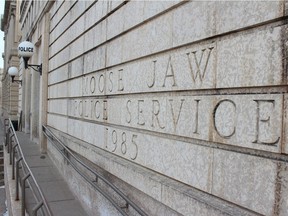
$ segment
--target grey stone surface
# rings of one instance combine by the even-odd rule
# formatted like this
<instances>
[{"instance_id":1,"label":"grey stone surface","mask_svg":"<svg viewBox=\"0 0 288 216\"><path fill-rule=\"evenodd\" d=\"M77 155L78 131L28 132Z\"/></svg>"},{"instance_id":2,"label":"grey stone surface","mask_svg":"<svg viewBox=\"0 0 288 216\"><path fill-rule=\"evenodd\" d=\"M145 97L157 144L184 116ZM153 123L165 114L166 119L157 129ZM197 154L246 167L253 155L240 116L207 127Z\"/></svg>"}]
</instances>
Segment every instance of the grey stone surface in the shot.
<instances>
[{"instance_id":1,"label":"grey stone surface","mask_svg":"<svg viewBox=\"0 0 288 216\"><path fill-rule=\"evenodd\" d=\"M176 50L166 52L139 60L127 63L105 70L98 71L83 77L78 77L68 82L70 89L68 93L66 83L62 83L54 85L49 88L50 98L56 98L66 96L74 97L132 93L158 92L167 91L223 88L276 85L281 85L285 81L282 75L282 47L281 35L285 27L276 27L270 28L261 28L257 31L249 31L245 34L230 35L225 37L180 48ZM82 68L83 73L91 72L96 70L105 64L99 62L104 62L103 55L98 49L85 54L84 68ZM51 73L51 82L56 81L54 77L61 80L61 77L57 78L59 72L55 71ZM75 67L71 67L72 73L79 73L79 68ZM115 56L118 52L112 52ZM99 56L96 60L93 56Z\"/></svg>"},{"instance_id":2,"label":"grey stone surface","mask_svg":"<svg viewBox=\"0 0 288 216\"><path fill-rule=\"evenodd\" d=\"M274 207L276 198L277 182L277 162L265 159L252 157L248 155L218 150L214 150L213 185L212 194L235 203L237 203L249 209L251 209L264 215L273 215Z\"/></svg>"},{"instance_id":3,"label":"grey stone surface","mask_svg":"<svg viewBox=\"0 0 288 216\"><path fill-rule=\"evenodd\" d=\"M52 8L49 48L49 89L48 124L73 143L66 143L77 152L117 177L148 195L139 197L150 203L154 199L183 215L258 215L287 215L287 133L286 57L287 25L284 21L286 3L282 1L138 1L111 1L85 2L73 2L55 3ZM83 184L54 151L50 149L59 167L69 176L70 185L74 186L84 205L90 210L96 207L104 214L107 203ZM198 189L204 191L208 198L204 201L189 190ZM157 207L156 214L165 215L166 208ZM161 174L174 183L173 187L161 178ZM144 167L145 172L135 171L137 166ZM223 200L215 206L215 197ZM153 175L145 178L148 169Z\"/></svg>"},{"instance_id":4,"label":"grey stone surface","mask_svg":"<svg viewBox=\"0 0 288 216\"><path fill-rule=\"evenodd\" d=\"M84 142L53 130L58 136L62 137L62 139L69 147L83 155L94 163L100 165L104 170L99 170L103 175L112 180L114 184L130 196L151 215L166 215L165 211L169 212L169 210L162 207L155 200L160 202L173 209L177 212L186 215L192 215L196 214L209 215L258 215L257 213L238 206L234 204L215 197L173 179L166 176L162 175L118 157L111 155L107 152L94 147ZM76 194L82 196L82 203L89 208L91 208L92 203L96 198L93 199L90 197L93 192L90 187L86 187L83 181L79 179L69 171L69 166L66 166L65 163L61 162L61 156L56 151L52 145L49 148L49 149L62 170L67 170L66 175L72 176L69 178L70 186L75 188L75 193L78 189L80 192ZM168 215L174 215L171 211ZM99 171L98 168L94 168ZM119 180L116 176L120 178Z\"/></svg>"},{"instance_id":5,"label":"grey stone surface","mask_svg":"<svg viewBox=\"0 0 288 216\"><path fill-rule=\"evenodd\" d=\"M181 136L189 138L193 138L243 147L274 152L281 152L282 132L283 128L281 123L282 119L282 106L284 102L282 94L275 94L271 95L263 94L220 95L208 96L190 96L178 94L173 96L149 97L142 96L125 99L74 99L69 101L68 115L74 118L68 120L68 133L78 138L101 147L103 147L105 136L105 129L111 134L108 137L108 143L112 143L112 134L117 139L113 128L96 125L90 122L107 122L114 125L131 127L137 129L158 132L165 134ZM51 120L51 125L60 130L63 122L61 123L63 116L58 116L51 113L48 117L54 120ZM89 134L93 131L98 134L97 139ZM83 118L91 121L87 122L80 121ZM65 105L60 110L66 110ZM51 111L55 110L55 114L57 110L52 108Z\"/></svg>"}]
</instances>

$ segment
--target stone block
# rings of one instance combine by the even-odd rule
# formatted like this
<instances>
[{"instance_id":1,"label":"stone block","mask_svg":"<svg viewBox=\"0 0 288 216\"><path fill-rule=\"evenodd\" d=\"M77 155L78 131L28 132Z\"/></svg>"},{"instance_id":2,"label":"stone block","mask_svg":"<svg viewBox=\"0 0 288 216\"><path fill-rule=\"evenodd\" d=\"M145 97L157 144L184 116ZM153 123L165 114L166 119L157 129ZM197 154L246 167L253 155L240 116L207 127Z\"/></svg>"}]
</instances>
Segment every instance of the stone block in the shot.
<instances>
[{"instance_id":1,"label":"stone block","mask_svg":"<svg viewBox=\"0 0 288 216\"><path fill-rule=\"evenodd\" d=\"M269 2L270 1L261 2L257 1L249 2L219 2L193 1L177 8L173 13L173 31L174 35L173 40L173 46L178 46L212 36L254 25L283 16L283 1Z\"/></svg>"},{"instance_id":2,"label":"stone block","mask_svg":"<svg viewBox=\"0 0 288 216\"><path fill-rule=\"evenodd\" d=\"M177 211L183 215L188 215L207 216L207 215L220 216L229 215L206 204L198 201L198 200L188 196L174 189L174 188L163 185L162 188L162 194L161 201L168 206L169 206L173 209L177 209Z\"/></svg>"},{"instance_id":3,"label":"stone block","mask_svg":"<svg viewBox=\"0 0 288 216\"><path fill-rule=\"evenodd\" d=\"M62 66L70 60L72 59L69 58L70 52L69 47L67 47L52 57L50 56L48 56L52 58L49 61L49 71L51 71L61 66Z\"/></svg>"},{"instance_id":4,"label":"stone block","mask_svg":"<svg viewBox=\"0 0 288 216\"><path fill-rule=\"evenodd\" d=\"M47 117L47 124L52 127L56 128L56 129L65 132L63 133L67 133L68 129L67 121L67 117L65 117L53 114L48 114Z\"/></svg>"},{"instance_id":5,"label":"stone block","mask_svg":"<svg viewBox=\"0 0 288 216\"><path fill-rule=\"evenodd\" d=\"M278 162L277 177L277 185L276 183L277 190L276 190L278 198L275 202L275 206L274 210L275 214L280 214L278 215L283 216L288 215L288 198L287 200L288 194L288 168L287 163L284 163Z\"/></svg>"},{"instance_id":6,"label":"stone block","mask_svg":"<svg viewBox=\"0 0 288 216\"><path fill-rule=\"evenodd\" d=\"M58 25L54 27L56 28L50 28L53 30L50 32L54 32L54 36L50 42L51 43L55 42L59 37L67 28L71 22L69 21L71 14L72 13L67 13L65 17L63 19L63 13L62 15L58 15L59 23L56 24Z\"/></svg>"},{"instance_id":7,"label":"stone block","mask_svg":"<svg viewBox=\"0 0 288 216\"><path fill-rule=\"evenodd\" d=\"M204 147L192 145L188 143L149 135L142 134L135 132L97 125L90 123L72 119L68 119L68 134L119 156L125 158L148 168L186 183L192 186L208 192L211 190L211 177L212 155L211 149Z\"/></svg>"},{"instance_id":8,"label":"stone block","mask_svg":"<svg viewBox=\"0 0 288 216\"><path fill-rule=\"evenodd\" d=\"M79 80L76 80L74 79L70 81L67 84L67 85L69 89L69 95L67 96L72 96L81 97L82 95L82 82L79 82Z\"/></svg>"},{"instance_id":9,"label":"stone block","mask_svg":"<svg viewBox=\"0 0 288 216\"><path fill-rule=\"evenodd\" d=\"M238 29L244 28L248 26L252 26L259 23L263 23L267 21L275 19L284 15L284 1L251 1L247 2L241 1L232 1L230 2L226 1L224 2L217 2L216 9L216 33L220 33L232 31Z\"/></svg>"},{"instance_id":10,"label":"stone block","mask_svg":"<svg viewBox=\"0 0 288 216\"><path fill-rule=\"evenodd\" d=\"M144 9L143 14L144 18L142 19L146 20L156 16L168 10L172 7L175 7L178 3L182 4L181 0L174 0L170 1L144 1Z\"/></svg>"},{"instance_id":11,"label":"stone block","mask_svg":"<svg viewBox=\"0 0 288 216\"><path fill-rule=\"evenodd\" d=\"M77 138L89 143L94 144L94 145L103 147L106 142L106 137L105 135L106 131L105 127L104 127L100 125L96 125L91 123L83 122L73 119L68 119L68 123L67 128L68 134L72 135Z\"/></svg>"},{"instance_id":12,"label":"stone block","mask_svg":"<svg viewBox=\"0 0 288 216\"><path fill-rule=\"evenodd\" d=\"M215 5L218 4L214 2L200 1L194 1L183 5L177 8L173 13L173 45L174 47L196 41L205 38L209 37L215 34L215 23L216 21L214 13L215 9ZM166 16L171 16L171 14L167 14Z\"/></svg>"},{"instance_id":13,"label":"stone block","mask_svg":"<svg viewBox=\"0 0 288 216\"><path fill-rule=\"evenodd\" d=\"M107 17L107 38L108 40L118 35L123 32L124 28L124 12L122 8L113 13L112 15Z\"/></svg>"},{"instance_id":14,"label":"stone block","mask_svg":"<svg viewBox=\"0 0 288 216\"><path fill-rule=\"evenodd\" d=\"M69 74L68 70L69 70L68 64L65 64L65 65L61 67L54 70L48 74L48 83L49 85L54 84L58 82L64 81L68 79L68 74Z\"/></svg>"},{"instance_id":15,"label":"stone block","mask_svg":"<svg viewBox=\"0 0 288 216\"><path fill-rule=\"evenodd\" d=\"M224 8L217 2L190 2L181 6L180 6L173 11L173 16L171 13L167 13L159 17L124 35L120 38L116 39L115 43L119 44L123 43L123 51L117 53L123 55L122 60L125 61L141 57L171 48L197 41L224 32L235 28L226 29L223 27L219 27L218 32L216 32L216 22L217 18L215 14L218 16L224 16L220 9ZM271 6L271 2L259 3L257 2L250 5L252 9L250 11L258 11L252 15L257 18L254 19L250 17L250 19L255 21L250 25L266 21L273 18L277 18L281 16L282 2L278 2L273 5L273 11L266 16L265 10L255 10L258 8L268 8ZM108 65L120 63L120 60L114 59L116 61L108 61ZM228 15L235 16L239 21L239 17L236 13ZM231 4L231 7L237 8L240 5ZM144 35L147 37L136 37L136 35ZM242 5L243 10L245 10L244 2ZM139 51L138 47L140 48L140 43L142 48ZM235 26L234 22L231 26ZM195 14L195 19L192 18ZM217 11L219 8L219 14ZM110 48L108 45L108 51ZM246 14L242 16L247 16Z\"/></svg>"},{"instance_id":16,"label":"stone block","mask_svg":"<svg viewBox=\"0 0 288 216\"><path fill-rule=\"evenodd\" d=\"M68 101L67 99L59 99L61 100L57 99L59 100L49 100L48 103L48 112L56 114L65 115L67 115Z\"/></svg>"},{"instance_id":17,"label":"stone block","mask_svg":"<svg viewBox=\"0 0 288 216\"><path fill-rule=\"evenodd\" d=\"M189 138L197 139L226 144L235 146L280 153L282 140L282 118L283 94L277 94L269 95L267 94L251 94L247 95L237 95L191 96L183 95L151 97L133 97L125 99L118 98L102 99L74 99L69 101L68 115L78 119L86 119L95 122L107 122L111 124L131 127L137 129Z\"/></svg>"},{"instance_id":18,"label":"stone block","mask_svg":"<svg viewBox=\"0 0 288 216\"><path fill-rule=\"evenodd\" d=\"M122 62L122 45L123 47L122 41L123 37L119 38L118 38L107 43L106 48L107 46L107 51L106 59L107 63L106 67L107 66L115 64L118 64Z\"/></svg>"},{"instance_id":19,"label":"stone block","mask_svg":"<svg viewBox=\"0 0 288 216\"><path fill-rule=\"evenodd\" d=\"M55 2L52 6L50 10L51 16L52 17L53 17L57 14L56 13L60 7L64 2ZM54 24L52 24L52 18L51 20L51 24L49 25L54 26L56 25Z\"/></svg>"},{"instance_id":20,"label":"stone block","mask_svg":"<svg viewBox=\"0 0 288 216\"><path fill-rule=\"evenodd\" d=\"M72 7L70 11L71 15L70 21L74 21L80 17L81 17L84 12L86 11L87 5L85 1L75 1L75 3L74 7ZM84 22L83 24L83 28L85 26ZM72 4L73 0L71 3L72 6L73 2Z\"/></svg>"},{"instance_id":21,"label":"stone block","mask_svg":"<svg viewBox=\"0 0 288 216\"><path fill-rule=\"evenodd\" d=\"M247 34L231 35L223 38L217 42L217 83L216 87L221 88L258 86L279 85L284 84L283 69L283 55L282 51L283 47L282 40L282 31L287 27L283 26L283 27L268 28L260 29L256 32L253 31Z\"/></svg>"},{"instance_id":22,"label":"stone block","mask_svg":"<svg viewBox=\"0 0 288 216\"><path fill-rule=\"evenodd\" d=\"M152 178L144 178L144 174L127 168L128 165L140 166L190 187L196 188L230 203L264 215L286 215L288 206L287 197L287 163L277 161L282 153L288 154L287 97L278 86L284 86L288 80L284 77L283 33L288 26L279 21L284 12L284 5L283 1L265 2L213 2L189 1L147 2L99 1L95 3L82 2L80 7L74 6L64 19L53 8L52 29L50 37L49 84L49 104L48 125L71 136L76 143L81 142L74 149L112 173L157 200L185 215L225 215L221 210L207 205L184 192ZM79 191L83 190L84 203L91 208L97 207L104 211L106 203L101 201L99 205L91 200L98 201L99 197L89 194L89 189L77 186ZM76 18L80 18L65 33L61 34ZM69 10L73 3L65 3L62 10ZM110 156L128 162L120 164ZM273 156L273 160L263 158L268 155ZM83 14L90 4L94 5ZM73 179L73 184L77 185L78 180ZM95 154L97 149L102 153Z\"/></svg>"},{"instance_id":23,"label":"stone block","mask_svg":"<svg viewBox=\"0 0 288 216\"><path fill-rule=\"evenodd\" d=\"M135 26L144 21L144 13L145 1L130 1L123 7L124 13L123 11L124 17L124 23L123 30L125 31ZM153 2L149 2L152 4L153 4ZM137 14L137 16L134 15Z\"/></svg>"},{"instance_id":24,"label":"stone block","mask_svg":"<svg viewBox=\"0 0 288 216\"><path fill-rule=\"evenodd\" d=\"M67 97L68 93L68 89L67 88L68 84L67 82L63 82L63 83L56 84L49 87L48 92L48 98L52 98Z\"/></svg>"},{"instance_id":25,"label":"stone block","mask_svg":"<svg viewBox=\"0 0 288 216\"><path fill-rule=\"evenodd\" d=\"M70 2L56 2L54 3L52 8L56 7L55 8L54 11L56 12L53 14L51 14L51 29L54 29L55 27L59 22L65 13L67 13L68 10L70 5Z\"/></svg>"},{"instance_id":26,"label":"stone block","mask_svg":"<svg viewBox=\"0 0 288 216\"><path fill-rule=\"evenodd\" d=\"M71 55L67 58L69 58L69 60L73 59L79 56L83 53L85 49L84 44L84 37L80 37L74 41L69 47L65 48L66 49L72 50L68 53ZM65 62L67 61L63 61L63 63Z\"/></svg>"},{"instance_id":27,"label":"stone block","mask_svg":"<svg viewBox=\"0 0 288 216\"><path fill-rule=\"evenodd\" d=\"M60 34L56 41L55 40L51 47L52 48L54 49L50 51L52 52L50 54L52 57L53 55L61 50L68 45L74 40L81 35L84 30L84 25L85 21L84 16L81 16L76 22L65 31L62 31L61 36Z\"/></svg>"},{"instance_id":28,"label":"stone block","mask_svg":"<svg viewBox=\"0 0 288 216\"><path fill-rule=\"evenodd\" d=\"M107 38L106 30L107 26L107 19L106 19L102 21L90 30L94 36L93 41L90 45L89 49L92 49L96 47L102 49L103 49L103 46L99 47L99 45L106 42ZM106 55L102 56L105 57L105 56Z\"/></svg>"},{"instance_id":29,"label":"stone block","mask_svg":"<svg viewBox=\"0 0 288 216\"><path fill-rule=\"evenodd\" d=\"M101 5L99 8L98 5L99 5L98 2L104 2L102 1L98 1L96 4L92 1L85 1L86 3L86 8L87 8L92 4L94 5L88 9L85 13L84 15L85 17L84 28L85 26L85 31L92 27L100 19L96 19L96 14L98 17L101 13L102 16L102 9ZM96 13L97 8L98 10ZM100 12L99 10L100 8ZM87 5L88 4L90 5Z\"/></svg>"},{"instance_id":30,"label":"stone block","mask_svg":"<svg viewBox=\"0 0 288 216\"><path fill-rule=\"evenodd\" d=\"M85 30L89 29L90 28L98 22L100 22L98 21L106 16L107 8L107 1L97 1L89 10L85 12ZM86 4L92 4L87 2L89 1L86 1ZM86 5L86 9L87 7L89 5Z\"/></svg>"},{"instance_id":31,"label":"stone block","mask_svg":"<svg viewBox=\"0 0 288 216\"><path fill-rule=\"evenodd\" d=\"M106 51L105 46L101 46L89 52L84 55L84 66L83 64L84 69L83 74L84 74L99 70L99 69L103 69L105 67ZM94 75L93 73L92 76ZM80 79L82 79L81 77Z\"/></svg>"},{"instance_id":32,"label":"stone block","mask_svg":"<svg viewBox=\"0 0 288 216\"><path fill-rule=\"evenodd\" d=\"M124 0L115 1L111 0L112 1L105 1L107 4L107 14L115 10L116 10L116 9L121 7L122 4L123 6Z\"/></svg>"},{"instance_id":33,"label":"stone block","mask_svg":"<svg viewBox=\"0 0 288 216\"><path fill-rule=\"evenodd\" d=\"M82 75L84 70L83 67L84 63L83 60L84 62L84 57L83 56L76 59L71 62L71 74L70 78L72 78Z\"/></svg>"},{"instance_id":34,"label":"stone block","mask_svg":"<svg viewBox=\"0 0 288 216\"><path fill-rule=\"evenodd\" d=\"M249 155L214 149L213 176L213 185L212 194L234 203L252 210L264 215L273 215L276 201L278 197L277 188L277 174L279 165L277 161L257 157Z\"/></svg>"},{"instance_id":35,"label":"stone block","mask_svg":"<svg viewBox=\"0 0 288 216\"><path fill-rule=\"evenodd\" d=\"M253 216L258 214L245 208L240 207L236 204L231 203L189 186L180 182L141 166L111 154L106 151L93 146L66 134L64 134L60 136L69 148L79 153L84 157L92 162L104 169L100 171L100 173L110 179L113 179L114 184L125 193L128 193L130 198L137 204L145 209L147 214L152 215L192 215L196 214L205 215L245 215ZM87 188L82 188L81 193L82 201L91 208L91 199L87 198L87 194L91 194L87 191ZM72 187L78 190L79 186L83 187L82 181L76 180L74 176L69 177L70 184L72 182ZM124 182L118 180L118 178L122 179ZM162 203L160 206L157 201ZM163 203L166 206L161 206Z\"/></svg>"},{"instance_id":36,"label":"stone block","mask_svg":"<svg viewBox=\"0 0 288 216\"><path fill-rule=\"evenodd\" d=\"M79 18L81 14L85 11L86 7L85 5L85 1L67 1L69 2L64 2L61 6L59 10L56 14L59 14L56 20L53 16L51 20L53 24L51 28L56 34L55 33L55 38L52 38L51 42L52 42L62 34L67 29L68 31L72 30L69 26L77 19ZM79 28L84 30L84 18L83 21L79 21L79 20L72 25L72 28L74 24L78 25L78 30L80 29ZM73 31L75 32L70 32L73 34L77 33L77 32ZM79 35L82 31L83 30L79 31L78 32Z\"/></svg>"},{"instance_id":37,"label":"stone block","mask_svg":"<svg viewBox=\"0 0 288 216\"><path fill-rule=\"evenodd\" d=\"M165 52L160 54L112 67L108 69L105 76L106 94L140 93L185 90L242 87L277 85L281 85L284 81L282 65L282 50L281 33L285 27L259 29L257 32L253 31L232 36L227 36L215 41L209 41ZM85 74L94 71L105 66L105 47L102 46L86 54L85 53L84 67ZM120 44L112 42L108 44L107 56L108 62L116 61L121 62L121 56L122 50L127 50ZM137 48L137 43L133 52L138 52L141 48ZM98 95L94 93L89 95Z\"/></svg>"},{"instance_id":38,"label":"stone block","mask_svg":"<svg viewBox=\"0 0 288 216\"><path fill-rule=\"evenodd\" d=\"M121 39L123 44L122 59L123 62L145 56L153 54L166 49L172 47L172 36L173 36L171 23L173 22L172 16L166 16L161 16L151 22L149 22L138 28L124 35L118 41ZM116 64L117 62L109 62L106 64L111 65ZM145 37L139 37L139 35L145 35ZM107 47L109 51L109 46L107 46ZM158 39L161 38L161 40Z\"/></svg>"}]
</instances>

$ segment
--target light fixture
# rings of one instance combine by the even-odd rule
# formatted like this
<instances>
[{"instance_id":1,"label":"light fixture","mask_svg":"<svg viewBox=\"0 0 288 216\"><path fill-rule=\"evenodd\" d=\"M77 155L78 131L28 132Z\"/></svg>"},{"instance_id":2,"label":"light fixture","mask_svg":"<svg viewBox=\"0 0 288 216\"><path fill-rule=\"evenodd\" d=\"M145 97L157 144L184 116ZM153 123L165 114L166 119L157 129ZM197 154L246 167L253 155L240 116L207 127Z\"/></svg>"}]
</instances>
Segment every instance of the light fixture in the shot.
<instances>
[{"instance_id":1,"label":"light fixture","mask_svg":"<svg viewBox=\"0 0 288 216\"><path fill-rule=\"evenodd\" d=\"M34 53L34 44L28 41L24 41L20 43L18 47L18 53L19 57L22 57L24 61L25 68L26 70L29 66L30 67L37 72L39 72L41 76L42 74L42 64L38 65L34 65L28 64L28 61L30 58ZM34 68L35 67L37 68Z\"/></svg>"},{"instance_id":2,"label":"light fixture","mask_svg":"<svg viewBox=\"0 0 288 216\"><path fill-rule=\"evenodd\" d=\"M10 75L12 79L12 83L15 82L19 84L21 84L22 87L22 80L14 80L15 76L19 75L18 74L18 69L15 67L10 67L8 70L8 74Z\"/></svg>"}]
</instances>

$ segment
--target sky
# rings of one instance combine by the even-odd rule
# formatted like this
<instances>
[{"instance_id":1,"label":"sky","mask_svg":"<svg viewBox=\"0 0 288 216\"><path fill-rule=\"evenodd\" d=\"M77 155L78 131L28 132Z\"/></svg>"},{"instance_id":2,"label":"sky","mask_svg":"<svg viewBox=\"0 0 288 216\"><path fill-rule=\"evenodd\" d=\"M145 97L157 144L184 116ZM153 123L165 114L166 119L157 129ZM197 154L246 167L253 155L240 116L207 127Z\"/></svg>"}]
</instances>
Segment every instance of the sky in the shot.
<instances>
[{"instance_id":1,"label":"sky","mask_svg":"<svg viewBox=\"0 0 288 216\"><path fill-rule=\"evenodd\" d=\"M0 68L3 68L3 61L2 54L4 51L4 39L3 41L4 36L4 32L0 31ZM4 6L5 2L4 0L0 0L0 13L1 15L4 14Z\"/></svg>"}]
</instances>

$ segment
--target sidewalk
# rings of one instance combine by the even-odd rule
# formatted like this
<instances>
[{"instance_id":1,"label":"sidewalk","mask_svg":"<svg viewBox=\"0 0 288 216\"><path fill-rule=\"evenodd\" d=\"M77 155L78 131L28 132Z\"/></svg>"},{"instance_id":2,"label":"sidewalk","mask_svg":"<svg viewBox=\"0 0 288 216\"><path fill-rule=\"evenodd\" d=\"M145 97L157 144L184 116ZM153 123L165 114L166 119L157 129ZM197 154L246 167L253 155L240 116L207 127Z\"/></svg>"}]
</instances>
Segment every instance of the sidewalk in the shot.
<instances>
[{"instance_id":1,"label":"sidewalk","mask_svg":"<svg viewBox=\"0 0 288 216\"><path fill-rule=\"evenodd\" d=\"M73 194L57 169L47 154L41 154L40 151L39 145L38 145L30 140L28 135L22 132L16 132L18 139L24 155L25 159L33 174L45 197L52 212L56 216L83 216L87 215L77 199L75 198ZM26 195L28 210L28 215L36 203L31 191L28 187L27 190ZM12 208L13 210L13 204L21 202L22 201L14 201L14 197L12 194L12 198L10 197ZM15 181L8 178L8 184L12 184L15 188ZM2 136L3 127L1 127L1 132L0 136ZM8 157L8 155L5 149L5 153ZM12 166L6 164L4 166ZM17 214L12 216L18 216ZM9 214L10 216L13 214Z\"/></svg>"},{"instance_id":2,"label":"sidewalk","mask_svg":"<svg viewBox=\"0 0 288 216\"><path fill-rule=\"evenodd\" d=\"M6 194L5 185L0 187L0 215L2 216L6 211ZM2 145L3 143L3 148L4 150L4 130L2 122L0 120L0 145ZM2 157L2 155L0 156ZM3 161L4 159L3 157ZM1 170L2 172L2 169ZM3 156L4 157L4 155Z\"/></svg>"},{"instance_id":3,"label":"sidewalk","mask_svg":"<svg viewBox=\"0 0 288 216\"><path fill-rule=\"evenodd\" d=\"M0 215L2 216L6 211L6 205L5 203L6 199L5 190L5 186L1 186L0 189Z\"/></svg>"}]
</instances>

